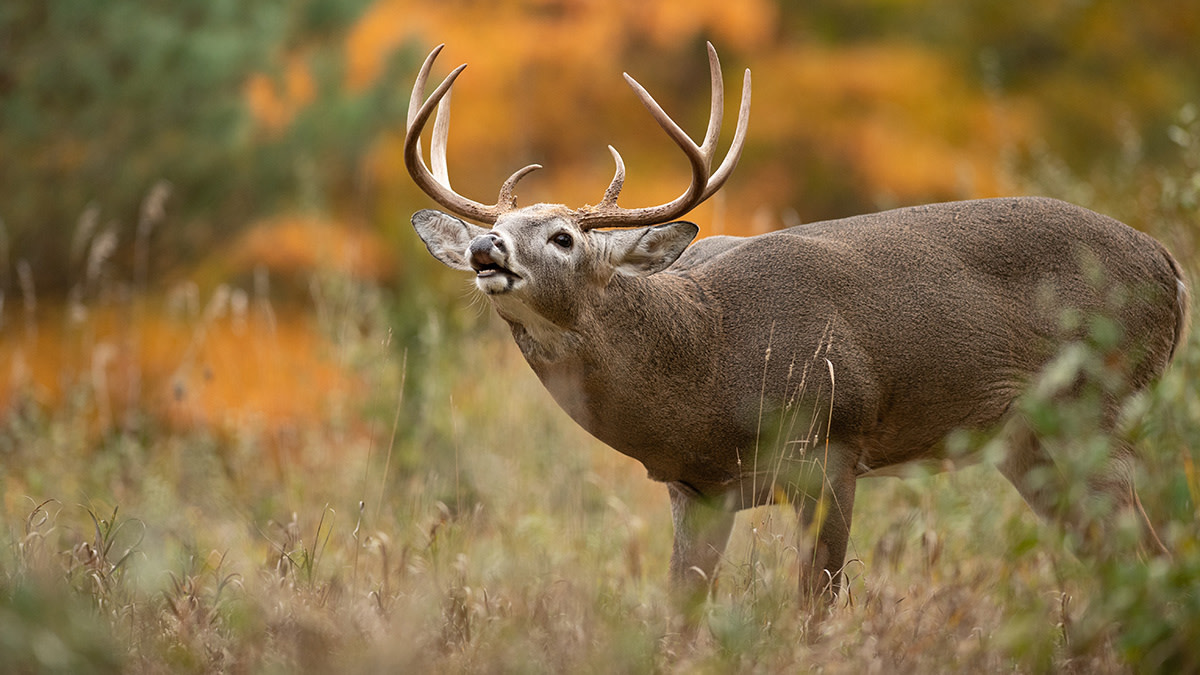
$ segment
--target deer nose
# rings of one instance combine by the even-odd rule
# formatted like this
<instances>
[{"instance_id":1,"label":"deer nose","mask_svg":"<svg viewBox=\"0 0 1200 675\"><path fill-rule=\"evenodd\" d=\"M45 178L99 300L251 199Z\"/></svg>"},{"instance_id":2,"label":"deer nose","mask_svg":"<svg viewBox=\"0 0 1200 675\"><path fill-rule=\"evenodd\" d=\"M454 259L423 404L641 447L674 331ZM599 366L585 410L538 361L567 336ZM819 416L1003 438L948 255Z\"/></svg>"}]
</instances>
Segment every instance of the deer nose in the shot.
<instances>
[{"instance_id":1,"label":"deer nose","mask_svg":"<svg viewBox=\"0 0 1200 675\"><path fill-rule=\"evenodd\" d=\"M503 265L506 249L503 239L496 233L490 232L475 238L468 246L468 256L471 267L477 271L491 265Z\"/></svg>"}]
</instances>

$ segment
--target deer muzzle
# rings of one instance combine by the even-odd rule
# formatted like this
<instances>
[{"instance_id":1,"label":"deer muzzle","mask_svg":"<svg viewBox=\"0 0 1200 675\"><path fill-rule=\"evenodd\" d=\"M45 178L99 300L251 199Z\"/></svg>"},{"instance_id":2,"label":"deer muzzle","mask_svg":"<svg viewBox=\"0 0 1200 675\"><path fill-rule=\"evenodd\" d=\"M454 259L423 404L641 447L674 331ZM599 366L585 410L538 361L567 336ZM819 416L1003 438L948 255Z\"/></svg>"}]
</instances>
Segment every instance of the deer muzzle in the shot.
<instances>
[{"instance_id":1,"label":"deer muzzle","mask_svg":"<svg viewBox=\"0 0 1200 675\"><path fill-rule=\"evenodd\" d=\"M473 239L468 247L467 254L468 262L477 275L477 286L486 293L493 294L513 289L514 281L520 277L507 267L509 259L507 246L502 238L494 232L489 232Z\"/></svg>"},{"instance_id":2,"label":"deer muzzle","mask_svg":"<svg viewBox=\"0 0 1200 675\"><path fill-rule=\"evenodd\" d=\"M470 266L479 274L504 268L504 262L507 257L506 247L502 239L496 233L487 233L472 240L468 248L468 258Z\"/></svg>"}]
</instances>

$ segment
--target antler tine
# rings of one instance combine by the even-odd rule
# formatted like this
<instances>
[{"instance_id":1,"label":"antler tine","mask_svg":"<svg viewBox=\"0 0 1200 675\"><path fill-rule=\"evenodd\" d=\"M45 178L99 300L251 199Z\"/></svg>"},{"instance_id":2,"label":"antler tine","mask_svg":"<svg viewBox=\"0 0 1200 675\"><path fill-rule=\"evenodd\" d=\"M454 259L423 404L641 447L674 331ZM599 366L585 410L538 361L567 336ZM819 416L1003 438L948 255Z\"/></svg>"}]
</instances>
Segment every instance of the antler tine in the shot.
<instances>
[{"instance_id":1,"label":"antler tine","mask_svg":"<svg viewBox=\"0 0 1200 675\"><path fill-rule=\"evenodd\" d=\"M747 68L744 73L740 107L734 136L724 159L709 179L708 186L699 201L705 201L721 188L738 164L743 150L748 128L751 99L751 71Z\"/></svg>"},{"instance_id":2,"label":"antler tine","mask_svg":"<svg viewBox=\"0 0 1200 675\"><path fill-rule=\"evenodd\" d=\"M721 127L723 122L724 102L723 79L719 59L715 48L711 42L706 42L709 59L712 94L710 98L710 120L701 149L711 163L711 155L718 141Z\"/></svg>"},{"instance_id":3,"label":"antler tine","mask_svg":"<svg viewBox=\"0 0 1200 675\"><path fill-rule=\"evenodd\" d=\"M625 166L621 156L614 146L609 145L608 148L613 157L616 167L614 176L601 201L596 208L616 208L616 201L623 186L625 175Z\"/></svg>"},{"instance_id":4,"label":"antler tine","mask_svg":"<svg viewBox=\"0 0 1200 675\"><path fill-rule=\"evenodd\" d=\"M448 172L447 150L450 115L450 103L452 95L452 88L448 88L442 100L437 104L431 141L430 154L433 175L438 182L448 189L452 189L450 183Z\"/></svg>"},{"instance_id":5,"label":"antler tine","mask_svg":"<svg viewBox=\"0 0 1200 675\"><path fill-rule=\"evenodd\" d=\"M502 185L496 205L485 205L457 194L450 186L446 156L449 125L451 86L467 65L462 64L450 72L428 98L424 99L424 90L434 61L445 45L438 45L428 55L419 72L412 91L408 113L404 155L406 167L415 182L429 196L454 213L479 222L494 223L501 214L515 207L514 189L517 182L528 173L541 167L535 164L524 167L511 175ZM436 113L431 142L432 173L426 165L421 152L420 136L426 122L436 108Z\"/></svg>"},{"instance_id":6,"label":"antler tine","mask_svg":"<svg viewBox=\"0 0 1200 675\"><path fill-rule=\"evenodd\" d=\"M610 147L618 166L616 174L600 204L579 210L579 224L585 230L600 227L631 227L665 222L680 217L719 190L736 165L743 147L750 111L750 73L746 70L735 136L730 148L715 174L711 173L711 166L723 119L724 97L720 64L714 47L708 43L712 95L709 122L702 145L697 145L665 112L649 93L635 80L626 73L625 78L638 97L660 126L686 155L692 168L692 179L686 191L674 200L658 206L630 209L621 208L615 204L624 180L624 166L618 153Z\"/></svg>"},{"instance_id":7,"label":"antler tine","mask_svg":"<svg viewBox=\"0 0 1200 675\"><path fill-rule=\"evenodd\" d=\"M410 96L409 107L407 112L406 131L412 128L418 112L424 102L424 89L434 61L445 45L441 44L434 48L426 58L419 71Z\"/></svg>"},{"instance_id":8,"label":"antler tine","mask_svg":"<svg viewBox=\"0 0 1200 675\"><path fill-rule=\"evenodd\" d=\"M516 183L527 174L539 169L544 168L539 164L531 164L520 169L515 172L503 183L498 195L496 207L502 211L510 210L516 207L516 201L514 190Z\"/></svg>"}]
</instances>

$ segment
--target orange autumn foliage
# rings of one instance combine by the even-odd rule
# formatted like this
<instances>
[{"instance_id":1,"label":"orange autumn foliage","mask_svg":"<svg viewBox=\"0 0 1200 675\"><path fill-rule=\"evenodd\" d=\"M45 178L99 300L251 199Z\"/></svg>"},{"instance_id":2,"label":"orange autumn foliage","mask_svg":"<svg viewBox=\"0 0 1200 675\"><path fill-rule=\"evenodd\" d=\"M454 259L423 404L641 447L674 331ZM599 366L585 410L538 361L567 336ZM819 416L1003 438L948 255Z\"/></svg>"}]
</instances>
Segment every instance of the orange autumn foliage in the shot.
<instances>
[{"instance_id":1,"label":"orange autumn foliage","mask_svg":"<svg viewBox=\"0 0 1200 675\"><path fill-rule=\"evenodd\" d=\"M777 7L770 0L748 0L732 3L721 0L698 0L686 3L658 2L608 2L600 0L513 0L502 2L467 1L430 3L419 0L377 0L362 17L347 39L348 81L352 88L360 88L378 78L388 53L414 40L422 47L441 41L455 46L465 58L487 73L483 78L500 91L513 84L532 63L554 64L565 69L611 74L622 55L634 48L676 49L695 40L696 35L705 34L729 49L749 50L772 34Z\"/></svg>"},{"instance_id":2,"label":"orange autumn foliage","mask_svg":"<svg viewBox=\"0 0 1200 675\"><path fill-rule=\"evenodd\" d=\"M8 365L0 381L0 411L7 415L28 403L55 410L72 398L86 402L85 414L93 429L101 432L123 425L129 413L145 414L176 429L208 428L220 433L255 430L270 440L282 433L307 427L319 410L325 420L332 407L349 405L362 394L362 386L338 360L335 350L306 319L276 314L223 287L202 311L178 296L169 302L176 307L107 307L71 312L50 312L0 333L0 362Z\"/></svg>"},{"instance_id":3,"label":"orange autumn foliage","mask_svg":"<svg viewBox=\"0 0 1200 675\"><path fill-rule=\"evenodd\" d=\"M287 127L299 110L313 101L316 94L315 82L305 63L299 55L293 55L288 60L281 77L277 80L264 74L258 74L251 77L244 86L244 94L251 110L260 124L270 133L277 133Z\"/></svg>"},{"instance_id":4,"label":"orange autumn foliage","mask_svg":"<svg viewBox=\"0 0 1200 675\"><path fill-rule=\"evenodd\" d=\"M939 197L988 197L1008 193L1016 182L1003 163L1006 156L1039 131L1033 106L1019 100L994 101L973 92L954 69L925 48L903 44L875 44L849 47L795 46L780 50L764 65L772 74L760 88L759 99L787 101L787 113L762 115L755 120L760 134L813 148L846 161L877 198L900 203ZM796 161L783 156L778 161Z\"/></svg>"},{"instance_id":5,"label":"orange autumn foliage","mask_svg":"<svg viewBox=\"0 0 1200 675\"><path fill-rule=\"evenodd\" d=\"M282 278L306 281L306 277L319 271L331 271L364 281L386 282L395 272L395 254L379 234L368 229L310 216L284 215L254 224L219 254L221 271L225 275L245 276L259 269L269 274L272 279Z\"/></svg>"},{"instance_id":6,"label":"orange autumn foliage","mask_svg":"<svg viewBox=\"0 0 1200 675\"><path fill-rule=\"evenodd\" d=\"M778 4L768 0L620 3L585 0L509 0L501 3L462 1L432 4L411 0L378 0L363 14L345 39L346 89L356 92L378 81L388 57L405 48L415 61L436 42L449 45L435 76L464 61L471 66L456 87L449 161L459 191L485 202L513 168L534 161L548 168L522 184L522 203L557 201L575 205L596 201L611 172L603 145L612 142L625 154L630 176L622 201L637 204L669 200L687 184L687 166L619 80L619 72L630 69L686 128L693 130L707 105L707 84L697 43L712 39L725 57L727 88L735 92L741 65L755 69L755 100L748 151L720 206L706 205L692 215L707 233L751 234L795 221L780 214L798 212L802 219L837 214L839 196L822 192L827 184L862 195L879 206L951 198L992 196L1010 191L1015 182L1004 160L1040 133L1036 107L1018 99L984 95L955 66L930 47L913 42L824 45L781 32ZM403 166L400 133L379 138L363 169L386 190L419 200ZM305 79L294 72L299 60L290 59L284 89L271 98L259 93L250 100L265 128L274 128L306 100ZM813 181L814 169L831 175ZM408 81L393 83L403 93Z\"/></svg>"}]
</instances>

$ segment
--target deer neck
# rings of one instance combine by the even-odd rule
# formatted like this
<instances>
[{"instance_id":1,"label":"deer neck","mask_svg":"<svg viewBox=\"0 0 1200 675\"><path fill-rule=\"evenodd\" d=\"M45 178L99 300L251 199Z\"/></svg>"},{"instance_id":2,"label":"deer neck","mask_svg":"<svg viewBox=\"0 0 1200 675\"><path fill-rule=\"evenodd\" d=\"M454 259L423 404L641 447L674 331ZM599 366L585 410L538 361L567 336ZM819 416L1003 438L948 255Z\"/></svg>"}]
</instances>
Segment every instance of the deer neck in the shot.
<instances>
[{"instance_id":1,"label":"deer neck","mask_svg":"<svg viewBox=\"0 0 1200 675\"><path fill-rule=\"evenodd\" d=\"M671 274L660 274L647 277L616 276L601 291L592 293L583 292L579 307L569 319L551 320L522 302L496 302L497 313L508 323L523 354L534 368L575 361L606 362L622 355L648 355L670 349L685 349L711 330L699 287L687 277Z\"/></svg>"},{"instance_id":2,"label":"deer neck","mask_svg":"<svg viewBox=\"0 0 1200 675\"><path fill-rule=\"evenodd\" d=\"M700 287L686 276L663 273L646 277L615 277L606 288L588 295L570 326L559 326L527 309L496 306L499 312L508 322L524 357L561 407L586 429L623 452L620 436L630 416L645 417L644 403L655 398L647 393L704 387L712 375L713 347L717 321L706 307Z\"/></svg>"}]
</instances>

